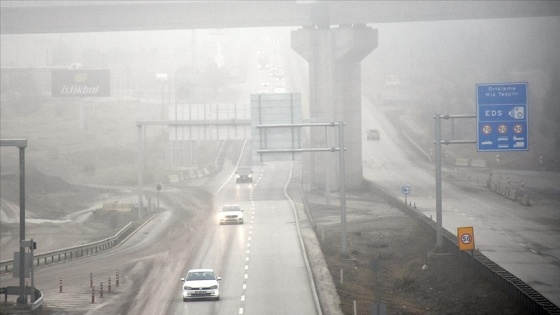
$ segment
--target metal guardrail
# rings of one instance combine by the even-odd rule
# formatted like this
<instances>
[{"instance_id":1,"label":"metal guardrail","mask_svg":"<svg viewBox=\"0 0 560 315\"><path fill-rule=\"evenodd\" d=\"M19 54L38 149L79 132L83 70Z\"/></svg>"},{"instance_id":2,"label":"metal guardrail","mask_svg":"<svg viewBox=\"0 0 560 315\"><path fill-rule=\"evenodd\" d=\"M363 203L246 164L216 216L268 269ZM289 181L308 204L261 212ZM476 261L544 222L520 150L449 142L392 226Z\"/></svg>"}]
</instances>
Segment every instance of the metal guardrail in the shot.
<instances>
[{"instance_id":1,"label":"metal guardrail","mask_svg":"<svg viewBox=\"0 0 560 315\"><path fill-rule=\"evenodd\" d=\"M38 267L44 265L52 264L68 260L76 259L81 257L94 255L101 252L116 246L132 233L134 226L133 222L130 222L118 232L114 236L106 238L102 240L83 245L76 246L39 254L34 256L34 266ZM13 270L13 260L7 260L3 261L0 261L0 274L12 272Z\"/></svg>"},{"instance_id":2,"label":"metal guardrail","mask_svg":"<svg viewBox=\"0 0 560 315\"><path fill-rule=\"evenodd\" d=\"M560 315L560 308L518 278L495 263L477 250L473 250L473 255L465 251L460 251L458 247L458 242L456 236L445 229L443 232L443 248L448 251L458 254L462 260L467 263L464 265L470 266L479 274L491 282L522 305L532 314L539 315L552 314L556 314ZM380 193L384 199L407 214L420 220L425 223L429 231L435 235L436 223L417 210L407 205L397 198L384 191L382 188L369 181L365 181L365 184L370 191L373 190Z\"/></svg>"},{"instance_id":3,"label":"metal guardrail","mask_svg":"<svg viewBox=\"0 0 560 315\"><path fill-rule=\"evenodd\" d=\"M40 312L43 301L43 295L41 291L35 288L34 293L35 300L29 305L29 309L35 314L36 312ZM8 298L8 295L19 295L19 291L20 287L18 286L8 286L0 288L0 295L4 295L4 302L7 302ZM31 287L26 286L25 289L26 296L31 296Z\"/></svg>"}]
</instances>

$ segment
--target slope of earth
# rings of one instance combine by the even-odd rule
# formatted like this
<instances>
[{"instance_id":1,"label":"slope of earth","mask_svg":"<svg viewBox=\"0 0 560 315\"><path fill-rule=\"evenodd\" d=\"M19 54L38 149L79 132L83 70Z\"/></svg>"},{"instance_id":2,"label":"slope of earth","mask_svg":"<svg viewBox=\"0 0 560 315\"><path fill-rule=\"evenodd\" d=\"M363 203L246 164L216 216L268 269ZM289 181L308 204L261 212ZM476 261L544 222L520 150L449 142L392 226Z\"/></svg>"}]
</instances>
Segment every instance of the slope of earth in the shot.
<instances>
[{"instance_id":1,"label":"slope of earth","mask_svg":"<svg viewBox=\"0 0 560 315\"><path fill-rule=\"evenodd\" d=\"M375 303L386 305L388 314L530 314L525 309L502 291L461 264L458 255L427 255L434 249L435 239L418 220L412 218L390 205L378 195L365 191L347 195L347 237L348 251L354 260L341 260L340 213L338 206L326 207L324 197L313 192L308 195L310 212L317 224L318 237L329 269L341 300L341 308L344 314L370 314ZM356 313L354 313L354 302L356 306Z\"/></svg>"}]
</instances>

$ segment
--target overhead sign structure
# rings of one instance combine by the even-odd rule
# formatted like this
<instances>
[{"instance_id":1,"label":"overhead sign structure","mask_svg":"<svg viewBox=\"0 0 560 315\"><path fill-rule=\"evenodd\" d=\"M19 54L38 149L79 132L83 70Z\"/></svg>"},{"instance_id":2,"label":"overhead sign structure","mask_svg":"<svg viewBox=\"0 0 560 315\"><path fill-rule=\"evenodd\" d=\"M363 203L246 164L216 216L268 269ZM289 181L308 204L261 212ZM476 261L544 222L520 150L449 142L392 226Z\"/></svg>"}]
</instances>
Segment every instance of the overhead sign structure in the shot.
<instances>
[{"instance_id":1,"label":"overhead sign structure","mask_svg":"<svg viewBox=\"0 0 560 315\"><path fill-rule=\"evenodd\" d=\"M52 97L110 97L110 70L52 70Z\"/></svg>"},{"instance_id":2,"label":"overhead sign structure","mask_svg":"<svg viewBox=\"0 0 560 315\"><path fill-rule=\"evenodd\" d=\"M477 84L477 137L478 151L515 151L528 150L528 106L527 83L498 83L494 84Z\"/></svg>"},{"instance_id":3,"label":"overhead sign structure","mask_svg":"<svg viewBox=\"0 0 560 315\"><path fill-rule=\"evenodd\" d=\"M474 250L475 248L474 235L474 231L473 227L460 227L457 229L457 233L459 248L461 250Z\"/></svg>"},{"instance_id":4,"label":"overhead sign structure","mask_svg":"<svg viewBox=\"0 0 560 315\"><path fill-rule=\"evenodd\" d=\"M251 94L251 108L252 152L253 160L262 162L271 161L285 161L301 159L301 153L296 153L292 152L262 155L257 152L260 150L289 150L302 149L303 141L303 136L299 127L295 127L287 128L283 127L275 128L257 128L258 125L301 124L302 120L301 107L301 95L298 93L275 93L271 94Z\"/></svg>"}]
</instances>

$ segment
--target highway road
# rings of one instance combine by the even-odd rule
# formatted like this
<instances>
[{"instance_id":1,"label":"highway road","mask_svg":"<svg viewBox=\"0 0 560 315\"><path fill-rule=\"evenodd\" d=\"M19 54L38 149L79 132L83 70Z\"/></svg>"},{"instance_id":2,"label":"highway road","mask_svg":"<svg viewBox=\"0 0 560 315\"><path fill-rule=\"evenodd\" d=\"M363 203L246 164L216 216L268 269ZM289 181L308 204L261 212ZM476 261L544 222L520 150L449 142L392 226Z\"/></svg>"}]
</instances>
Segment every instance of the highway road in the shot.
<instances>
[{"instance_id":1,"label":"highway road","mask_svg":"<svg viewBox=\"0 0 560 315\"><path fill-rule=\"evenodd\" d=\"M315 295L304 260L291 204L284 195L284 187L289 179L290 162L278 162L254 167L255 183L236 184L233 176L235 163L228 163L227 167L204 187L167 187L162 193L162 207L166 210L158 214L121 246L96 256L35 269L35 284L45 295L45 304L55 309L78 314L237 314L317 314ZM221 278L221 301L182 302L180 278L191 268L213 268ZM245 223L241 225L218 225L216 209L227 203L237 203L245 209ZM2 285L17 285L17 280L10 275L2 275ZM95 287L94 304L91 297L90 273ZM99 284L104 281L104 298L100 297ZM116 288L116 270L120 272L120 286ZM112 292L108 293L108 277L112 277ZM59 293L59 279L63 280L63 292Z\"/></svg>"},{"instance_id":2,"label":"highway road","mask_svg":"<svg viewBox=\"0 0 560 315\"><path fill-rule=\"evenodd\" d=\"M473 226L476 246L482 253L532 287L556 305L560 305L560 232L558 228L560 203L554 200L548 200L530 207L523 206L488 190L480 184L464 183L460 187L446 181L445 171L442 184L443 216L442 223L444 228L454 234L460 226ZM402 141L398 130L385 119L384 111L396 108L374 106L367 97L363 97L363 118L364 140L363 144L364 168L364 176L393 195L404 199L401 190L402 185L409 184L412 188L408 200L416 205L421 212L435 221L436 217L435 180L435 169L433 165L422 162L423 158L416 158L417 162L413 162L415 153L405 149L411 145ZM366 130L371 128L381 129L381 141L365 141ZM556 174L555 180L550 180L550 175L539 183L559 183L560 179Z\"/></svg>"},{"instance_id":3,"label":"highway road","mask_svg":"<svg viewBox=\"0 0 560 315\"><path fill-rule=\"evenodd\" d=\"M288 180L290 165L285 162L276 162L254 168L255 182L238 184L232 179L216 193L214 204L216 210L224 204L239 204L245 211L245 223L241 225L218 225L213 216L198 252L188 260L188 268L214 268L223 279L220 283L222 296L220 301L182 302L179 293L170 302L168 314L316 314L313 294L301 250L292 207L284 195L284 187Z\"/></svg>"}]
</instances>

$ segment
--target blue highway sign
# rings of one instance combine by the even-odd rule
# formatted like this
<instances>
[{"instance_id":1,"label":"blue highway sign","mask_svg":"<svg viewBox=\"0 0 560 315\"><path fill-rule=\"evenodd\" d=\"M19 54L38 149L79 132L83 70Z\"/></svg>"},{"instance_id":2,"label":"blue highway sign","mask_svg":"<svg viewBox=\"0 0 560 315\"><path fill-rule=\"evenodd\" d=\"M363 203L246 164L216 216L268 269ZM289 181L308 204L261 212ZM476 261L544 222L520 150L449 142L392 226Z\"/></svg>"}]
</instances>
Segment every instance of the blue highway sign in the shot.
<instances>
[{"instance_id":1,"label":"blue highway sign","mask_svg":"<svg viewBox=\"0 0 560 315\"><path fill-rule=\"evenodd\" d=\"M528 110L527 83L498 83L494 84L477 84L477 139L478 151L511 151L528 150Z\"/></svg>"},{"instance_id":2,"label":"blue highway sign","mask_svg":"<svg viewBox=\"0 0 560 315\"><path fill-rule=\"evenodd\" d=\"M410 189L411 189L410 185L403 185L401 188L402 194L410 194Z\"/></svg>"}]
</instances>

